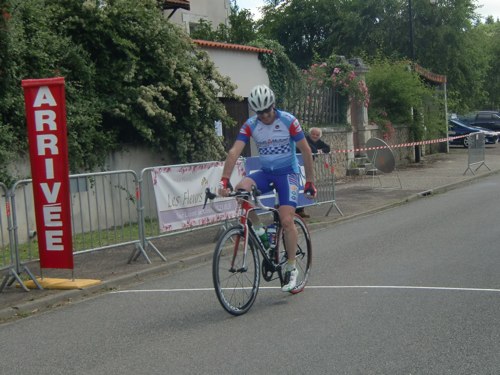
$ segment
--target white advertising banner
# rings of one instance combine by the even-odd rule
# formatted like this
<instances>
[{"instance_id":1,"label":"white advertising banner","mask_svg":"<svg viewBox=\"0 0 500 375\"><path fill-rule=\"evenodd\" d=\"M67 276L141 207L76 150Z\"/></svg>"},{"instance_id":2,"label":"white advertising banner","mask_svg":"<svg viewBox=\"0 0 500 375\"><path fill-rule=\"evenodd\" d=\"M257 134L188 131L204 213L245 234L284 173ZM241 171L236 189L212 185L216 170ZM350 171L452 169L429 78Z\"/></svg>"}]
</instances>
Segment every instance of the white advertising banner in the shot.
<instances>
[{"instance_id":1,"label":"white advertising banner","mask_svg":"<svg viewBox=\"0 0 500 375\"><path fill-rule=\"evenodd\" d=\"M160 232L166 232L189 228L197 226L211 224L236 217L237 204L235 198L217 198L214 204L217 212L208 204L203 210L206 188L213 192L217 191L222 173L224 162L208 162L196 164L160 167L154 168L152 172L153 185L157 204ZM245 174L243 161L239 159L230 179L233 186L241 180Z\"/></svg>"}]
</instances>

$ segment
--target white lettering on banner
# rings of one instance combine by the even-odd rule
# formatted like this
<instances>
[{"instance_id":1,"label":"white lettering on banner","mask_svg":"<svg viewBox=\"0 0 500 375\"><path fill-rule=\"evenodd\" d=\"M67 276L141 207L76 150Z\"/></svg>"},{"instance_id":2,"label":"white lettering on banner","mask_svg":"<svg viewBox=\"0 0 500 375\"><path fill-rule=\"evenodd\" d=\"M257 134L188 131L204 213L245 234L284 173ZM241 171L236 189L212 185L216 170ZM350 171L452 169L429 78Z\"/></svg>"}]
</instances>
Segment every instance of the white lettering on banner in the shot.
<instances>
[{"instance_id":1,"label":"white lettering on banner","mask_svg":"<svg viewBox=\"0 0 500 375\"><path fill-rule=\"evenodd\" d=\"M62 209L61 204L56 204L54 205L47 205L43 207L44 219L45 225L48 227L53 227L62 226L61 215Z\"/></svg>"},{"instance_id":2,"label":"white lettering on banner","mask_svg":"<svg viewBox=\"0 0 500 375\"><path fill-rule=\"evenodd\" d=\"M40 185L44 194L44 195L47 200L47 202L52 204L56 202L61 184L62 183L58 182L53 184L53 188L51 191L47 183L41 183Z\"/></svg>"},{"instance_id":3,"label":"white lettering on banner","mask_svg":"<svg viewBox=\"0 0 500 375\"><path fill-rule=\"evenodd\" d=\"M58 149L56 145L58 140L56 135L50 134L46 134L42 135L37 135L37 145L38 155L45 155L45 150L48 149L51 151L50 155L57 155L59 154Z\"/></svg>"},{"instance_id":4,"label":"white lettering on banner","mask_svg":"<svg viewBox=\"0 0 500 375\"><path fill-rule=\"evenodd\" d=\"M64 249L62 242L63 231L61 230L48 230L45 232L46 236L46 246L48 251L63 251Z\"/></svg>"},{"instance_id":5,"label":"white lettering on banner","mask_svg":"<svg viewBox=\"0 0 500 375\"><path fill-rule=\"evenodd\" d=\"M33 107L40 107L44 104L46 104L52 107L56 107L58 105L57 104L48 86L40 86L40 88L38 89L36 97L34 102Z\"/></svg>"},{"instance_id":6,"label":"white lettering on banner","mask_svg":"<svg viewBox=\"0 0 500 375\"><path fill-rule=\"evenodd\" d=\"M59 155L58 136L49 132L56 132L58 128L56 111L48 109L34 110L35 128L37 133L36 137L37 155L44 156ZM40 187L48 204L44 204L42 208L44 226L52 228L63 228L62 215L62 204L58 202L61 185L61 181L50 184L46 182L41 182ZM56 230L52 229L45 231L47 251L63 251L63 230ZM57 107L57 103L48 86L41 86L38 90L32 107L36 108L46 104L50 107ZM55 180L56 178L54 167L54 158L48 157L44 159L45 169L45 180Z\"/></svg>"},{"instance_id":7,"label":"white lettering on banner","mask_svg":"<svg viewBox=\"0 0 500 375\"><path fill-rule=\"evenodd\" d=\"M45 161L46 175L47 179L54 179L54 166L53 159L46 159Z\"/></svg>"},{"instance_id":8,"label":"white lettering on banner","mask_svg":"<svg viewBox=\"0 0 500 375\"><path fill-rule=\"evenodd\" d=\"M43 125L48 125L48 130L50 130L54 131L57 129L57 125L55 121L56 117L56 113L54 111L50 110L39 110L35 111L35 123L36 131L41 131L45 130Z\"/></svg>"}]
</instances>

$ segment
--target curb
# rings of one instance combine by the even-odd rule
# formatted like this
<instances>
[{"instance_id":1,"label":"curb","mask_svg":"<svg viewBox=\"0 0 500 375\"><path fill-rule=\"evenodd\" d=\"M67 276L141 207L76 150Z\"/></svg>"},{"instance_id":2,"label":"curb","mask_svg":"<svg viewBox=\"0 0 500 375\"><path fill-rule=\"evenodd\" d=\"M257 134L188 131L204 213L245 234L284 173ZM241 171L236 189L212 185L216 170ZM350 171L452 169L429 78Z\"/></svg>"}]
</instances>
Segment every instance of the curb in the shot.
<instances>
[{"instance_id":1,"label":"curb","mask_svg":"<svg viewBox=\"0 0 500 375\"><path fill-rule=\"evenodd\" d=\"M98 285L96 285L83 289L78 289L58 291L51 295L45 296L32 301L23 303L18 305L0 309L0 324L5 321L15 318L25 317L37 313L56 307L62 306L80 300L96 296L108 291L117 289L121 286L126 285L130 285L136 282L143 281L146 277L155 276L179 270L206 262L212 258L213 246L208 250L203 250L198 254L168 263L162 264L127 275L120 276L115 278L104 281Z\"/></svg>"}]
</instances>

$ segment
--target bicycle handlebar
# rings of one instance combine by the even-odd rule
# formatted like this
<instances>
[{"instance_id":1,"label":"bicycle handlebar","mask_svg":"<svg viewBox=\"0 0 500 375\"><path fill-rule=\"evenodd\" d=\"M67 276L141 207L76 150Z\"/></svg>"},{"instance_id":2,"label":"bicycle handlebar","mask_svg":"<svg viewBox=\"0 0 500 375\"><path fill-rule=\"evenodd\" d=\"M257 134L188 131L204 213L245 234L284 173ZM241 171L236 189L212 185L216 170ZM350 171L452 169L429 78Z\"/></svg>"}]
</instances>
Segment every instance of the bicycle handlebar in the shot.
<instances>
[{"instance_id":1,"label":"bicycle handlebar","mask_svg":"<svg viewBox=\"0 0 500 375\"><path fill-rule=\"evenodd\" d=\"M252 188L250 192L242 189L239 189L235 191L231 191L228 195L228 197L233 197L247 199L252 197L257 207L262 208L266 208L260 201L258 197L262 194L260 190L257 189L255 185L252 185ZM203 208L204 210L209 199L212 201L219 195L211 192L209 188L205 188L205 198Z\"/></svg>"}]
</instances>

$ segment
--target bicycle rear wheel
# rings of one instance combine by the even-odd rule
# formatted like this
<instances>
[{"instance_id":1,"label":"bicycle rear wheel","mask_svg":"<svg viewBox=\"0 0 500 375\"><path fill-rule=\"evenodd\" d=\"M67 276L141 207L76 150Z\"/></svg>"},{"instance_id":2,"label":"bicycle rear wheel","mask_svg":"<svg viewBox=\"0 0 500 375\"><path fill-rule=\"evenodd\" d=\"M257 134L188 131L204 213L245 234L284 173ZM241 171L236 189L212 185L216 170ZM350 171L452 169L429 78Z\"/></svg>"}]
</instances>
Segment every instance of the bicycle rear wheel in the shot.
<instances>
[{"instance_id":1,"label":"bicycle rear wheel","mask_svg":"<svg viewBox=\"0 0 500 375\"><path fill-rule=\"evenodd\" d=\"M305 222L298 216L294 216L294 223L298 234L297 238L296 261L296 268L298 269L299 273L296 287L290 292L293 294L301 293L307 283L309 277L312 258L312 247L310 234ZM280 252L280 259L285 259L287 258L286 251L286 246L284 238L284 231L282 230L281 237L282 249ZM282 262L284 267L284 260Z\"/></svg>"},{"instance_id":2,"label":"bicycle rear wheel","mask_svg":"<svg viewBox=\"0 0 500 375\"><path fill-rule=\"evenodd\" d=\"M213 282L218 300L226 311L233 315L241 315L247 312L254 302L257 295L260 279L260 274L259 259L257 245L254 239L250 235L246 257L244 253L245 240L244 235L244 231L242 227L235 227L227 229L219 240L216 246L213 258Z\"/></svg>"}]
</instances>

